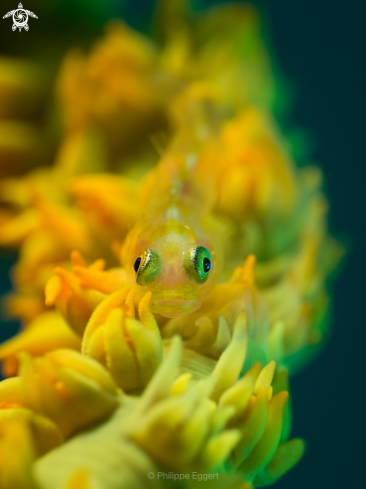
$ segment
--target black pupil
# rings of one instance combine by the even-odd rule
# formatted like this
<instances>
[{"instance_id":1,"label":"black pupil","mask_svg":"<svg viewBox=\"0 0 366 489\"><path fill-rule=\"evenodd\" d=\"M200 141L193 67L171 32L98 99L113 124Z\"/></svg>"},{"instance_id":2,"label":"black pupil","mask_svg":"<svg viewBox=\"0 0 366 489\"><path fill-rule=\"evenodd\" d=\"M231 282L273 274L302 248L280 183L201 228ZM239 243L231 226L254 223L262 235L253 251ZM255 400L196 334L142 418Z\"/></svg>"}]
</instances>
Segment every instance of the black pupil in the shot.
<instances>
[{"instance_id":1,"label":"black pupil","mask_svg":"<svg viewBox=\"0 0 366 489\"><path fill-rule=\"evenodd\" d=\"M209 273L208 272L211 268L211 263L210 261L206 256L203 261L203 269L205 273Z\"/></svg>"},{"instance_id":2,"label":"black pupil","mask_svg":"<svg viewBox=\"0 0 366 489\"><path fill-rule=\"evenodd\" d=\"M137 258L134 264L134 268L135 272L137 272L139 268L141 261L141 257L140 257L138 258Z\"/></svg>"}]
</instances>

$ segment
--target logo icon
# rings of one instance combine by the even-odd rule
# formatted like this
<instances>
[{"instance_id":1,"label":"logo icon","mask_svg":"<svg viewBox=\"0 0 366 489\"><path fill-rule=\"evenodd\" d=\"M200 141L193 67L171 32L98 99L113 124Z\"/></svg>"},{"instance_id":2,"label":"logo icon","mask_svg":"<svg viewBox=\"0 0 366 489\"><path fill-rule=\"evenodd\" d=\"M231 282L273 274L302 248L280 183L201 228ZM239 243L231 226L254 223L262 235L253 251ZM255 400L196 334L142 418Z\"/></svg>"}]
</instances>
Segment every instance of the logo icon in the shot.
<instances>
[{"instance_id":1,"label":"logo icon","mask_svg":"<svg viewBox=\"0 0 366 489\"><path fill-rule=\"evenodd\" d=\"M7 18L11 16L13 17L13 23L12 30L15 31L18 27L20 32L23 27L27 32L29 30L28 21L28 16L34 17L34 18L38 19L38 17L32 12L28 10L23 9L23 6L20 2L17 9L9 12L3 16L3 19Z\"/></svg>"}]
</instances>

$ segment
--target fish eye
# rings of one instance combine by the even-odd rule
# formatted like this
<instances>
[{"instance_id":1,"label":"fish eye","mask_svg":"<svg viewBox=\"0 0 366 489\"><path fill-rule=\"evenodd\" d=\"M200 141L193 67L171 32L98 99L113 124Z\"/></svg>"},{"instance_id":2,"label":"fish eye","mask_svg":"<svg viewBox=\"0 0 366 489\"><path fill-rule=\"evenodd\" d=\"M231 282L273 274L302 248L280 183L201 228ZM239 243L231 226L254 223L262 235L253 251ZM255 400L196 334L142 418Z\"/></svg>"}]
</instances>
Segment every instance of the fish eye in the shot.
<instances>
[{"instance_id":1,"label":"fish eye","mask_svg":"<svg viewBox=\"0 0 366 489\"><path fill-rule=\"evenodd\" d=\"M198 246L190 249L187 253L185 253L183 264L187 274L189 278L193 281L197 283L202 284L207 280L209 272L212 266L211 260L211 256L208 250L202 246Z\"/></svg>"},{"instance_id":2,"label":"fish eye","mask_svg":"<svg viewBox=\"0 0 366 489\"><path fill-rule=\"evenodd\" d=\"M156 279L162 270L162 261L160 255L154 250L148 248L143 251L136 260L134 264L134 269L136 273L136 280L137 284L142 285L146 285L150 283Z\"/></svg>"}]
</instances>

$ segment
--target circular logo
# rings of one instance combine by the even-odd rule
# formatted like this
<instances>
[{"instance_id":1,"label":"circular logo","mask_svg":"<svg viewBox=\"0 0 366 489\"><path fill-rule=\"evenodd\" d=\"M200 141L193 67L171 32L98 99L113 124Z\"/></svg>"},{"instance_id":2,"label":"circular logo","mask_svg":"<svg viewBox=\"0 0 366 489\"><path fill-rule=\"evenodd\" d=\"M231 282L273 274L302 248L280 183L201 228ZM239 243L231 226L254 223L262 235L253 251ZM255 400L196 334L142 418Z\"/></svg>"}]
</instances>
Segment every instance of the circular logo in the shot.
<instances>
[{"instance_id":1,"label":"circular logo","mask_svg":"<svg viewBox=\"0 0 366 489\"><path fill-rule=\"evenodd\" d=\"M28 19L28 13L23 9L18 9L14 11L13 16L13 21L16 26L16 27L21 28L27 25Z\"/></svg>"},{"instance_id":2,"label":"circular logo","mask_svg":"<svg viewBox=\"0 0 366 489\"><path fill-rule=\"evenodd\" d=\"M153 472L151 472L147 473L148 480L149 479L154 479L155 476Z\"/></svg>"}]
</instances>

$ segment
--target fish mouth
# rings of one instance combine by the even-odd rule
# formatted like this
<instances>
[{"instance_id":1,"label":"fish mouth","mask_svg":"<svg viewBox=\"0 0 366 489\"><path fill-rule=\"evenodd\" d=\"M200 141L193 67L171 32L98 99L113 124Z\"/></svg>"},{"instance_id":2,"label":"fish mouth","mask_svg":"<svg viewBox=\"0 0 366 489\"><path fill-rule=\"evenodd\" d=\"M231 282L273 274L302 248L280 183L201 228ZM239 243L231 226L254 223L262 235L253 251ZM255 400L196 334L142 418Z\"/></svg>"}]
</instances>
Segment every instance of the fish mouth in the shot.
<instances>
[{"instance_id":1,"label":"fish mouth","mask_svg":"<svg viewBox=\"0 0 366 489\"><path fill-rule=\"evenodd\" d=\"M152 304L152 311L160 314L165 317L172 318L177 317L181 315L186 314L193 312L198 309L200 304L195 300L186 300L178 297L176 298L171 298L154 301Z\"/></svg>"}]
</instances>

